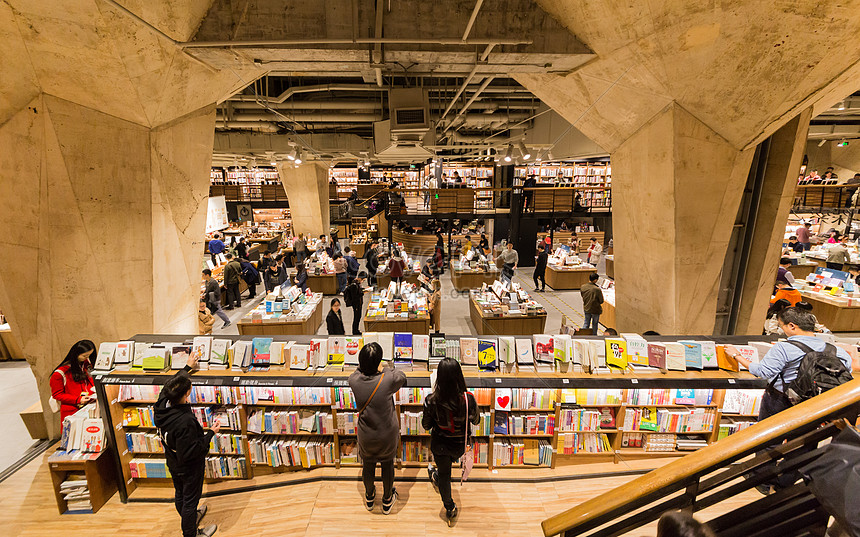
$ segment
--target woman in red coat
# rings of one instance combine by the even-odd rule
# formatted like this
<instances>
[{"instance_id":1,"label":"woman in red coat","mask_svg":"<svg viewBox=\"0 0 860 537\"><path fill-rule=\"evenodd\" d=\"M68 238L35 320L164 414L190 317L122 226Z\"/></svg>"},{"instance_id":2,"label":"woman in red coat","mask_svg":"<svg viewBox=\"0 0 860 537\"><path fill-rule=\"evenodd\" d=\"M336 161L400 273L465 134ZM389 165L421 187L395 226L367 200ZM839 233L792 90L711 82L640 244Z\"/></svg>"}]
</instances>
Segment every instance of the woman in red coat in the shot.
<instances>
[{"instance_id":1,"label":"woman in red coat","mask_svg":"<svg viewBox=\"0 0 860 537\"><path fill-rule=\"evenodd\" d=\"M91 365L90 360L95 351L95 344L89 340L81 340L73 345L65 358L52 374L50 378L50 384L52 396L60 405L61 421L67 416L72 415L84 405L95 400L96 396L93 392L94 384L89 372Z\"/></svg>"}]
</instances>

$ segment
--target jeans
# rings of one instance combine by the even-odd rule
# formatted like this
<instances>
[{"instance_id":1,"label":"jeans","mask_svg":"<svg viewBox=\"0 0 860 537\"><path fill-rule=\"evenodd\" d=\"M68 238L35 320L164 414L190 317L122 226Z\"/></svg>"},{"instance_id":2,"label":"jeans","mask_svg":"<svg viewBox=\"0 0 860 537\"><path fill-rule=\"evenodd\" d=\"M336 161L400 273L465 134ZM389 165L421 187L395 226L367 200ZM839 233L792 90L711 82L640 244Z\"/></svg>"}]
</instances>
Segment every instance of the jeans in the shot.
<instances>
[{"instance_id":1,"label":"jeans","mask_svg":"<svg viewBox=\"0 0 860 537\"><path fill-rule=\"evenodd\" d=\"M805 251L807 251L811 249L811 242L806 242L804 243L800 243L802 244Z\"/></svg>"},{"instance_id":2,"label":"jeans","mask_svg":"<svg viewBox=\"0 0 860 537\"><path fill-rule=\"evenodd\" d=\"M238 282L230 284L226 284L227 298L227 304L228 308L235 306L236 307L241 307L240 287Z\"/></svg>"},{"instance_id":3,"label":"jeans","mask_svg":"<svg viewBox=\"0 0 860 537\"><path fill-rule=\"evenodd\" d=\"M455 507L455 503L452 498L451 489L451 482L452 466L454 459L450 456L434 453L433 456L438 473L437 483L443 504L446 510L450 510Z\"/></svg>"},{"instance_id":4,"label":"jeans","mask_svg":"<svg viewBox=\"0 0 860 537\"><path fill-rule=\"evenodd\" d=\"M590 328L593 330L593 334L596 335L598 334L599 320L600 314L590 313L587 312L584 314L585 318L585 323L583 327L585 330Z\"/></svg>"},{"instance_id":5,"label":"jeans","mask_svg":"<svg viewBox=\"0 0 860 537\"><path fill-rule=\"evenodd\" d=\"M303 263L304 261L307 257L307 251L303 250L304 251L297 251L296 254L296 259L297 263L295 264Z\"/></svg>"},{"instance_id":6,"label":"jeans","mask_svg":"<svg viewBox=\"0 0 860 537\"><path fill-rule=\"evenodd\" d=\"M219 304L214 310L210 308L211 314L215 315L221 319L225 324L229 324L230 320L226 313L223 310Z\"/></svg>"},{"instance_id":7,"label":"jeans","mask_svg":"<svg viewBox=\"0 0 860 537\"><path fill-rule=\"evenodd\" d=\"M360 304L358 305L353 305L352 308L353 312L353 316L352 335L357 335L361 333L360 331L359 324L361 320L362 310L362 305Z\"/></svg>"},{"instance_id":8,"label":"jeans","mask_svg":"<svg viewBox=\"0 0 860 537\"><path fill-rule=\"evenodd\" d=\"M342 293L347 284L347 276L346 271L342 273L336 273L336 277L338 288L338 293Z\"/></svg>"},{"instance_id":9,"label":"jeans","mask_svg":"<svg viewBox=\"0 0 860 537\"><path fill-rule=\"evenodd\" d=\"M204 478L204 467L202 462L198 471L182 474L173 474L172 478L175 490L175 507L181 518L181 526L183 537L196 537L197 533L197 512L198 506L202 493Z\"/></svg>"},{"instance_id":10,"label":"jeans","mask_svg":"<svg viewBox=\"0 0 860 537\"><path fill-rule=\"evenodd\" d=\"M394 459L386 461L379 461L382 471L382 479L384 494L383 499L391 498L394 478ZM363 461L362 477L365 488L366 497L371 497L375 492L375 476L376 462Z\"/></svg>"},{"instance_id":11,"label":"jeans","mask_svg":"<svg viewBox=\"0 0 860 537\"><path fill-rule=\"evenodd\" d=\"M540 270L535 270L533 277L535 288L539 288L538 279L542 281L541 289L545 289L546 285L545 278L545 268Z\"/></svg>"}]
</instances>

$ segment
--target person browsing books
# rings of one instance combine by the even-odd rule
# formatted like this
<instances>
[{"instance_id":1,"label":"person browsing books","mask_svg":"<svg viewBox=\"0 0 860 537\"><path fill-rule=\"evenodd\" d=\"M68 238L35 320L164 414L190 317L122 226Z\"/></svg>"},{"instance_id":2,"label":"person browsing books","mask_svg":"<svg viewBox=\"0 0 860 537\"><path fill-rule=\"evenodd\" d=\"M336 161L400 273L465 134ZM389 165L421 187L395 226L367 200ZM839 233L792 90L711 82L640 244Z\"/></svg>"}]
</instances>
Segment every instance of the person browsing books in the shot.
<instances>
[{"instance_id":1,"label":"person browsing books","mask_svg":"<svg viewBox=\"0 0 860 537\"><path fill-rule=\"evenodd\" d=\"M95 344L89 340L80 340L71 347L66 356L53 372L49 380L52 397L59 405L61 423L66 417L75 413L82 407L95 400L93 380L89 372L92 366L91 358L95 351Z\"/></svg>"},{"instance_id":2,"label":"person browsing books","mask_svg":"<svg viewBox=\"0 0 860 537\"><path fill-rule=\"evenodd\" d=\"M304 262L297 264L297 272L293 280L294 285L300 288L303 293L307 291L308 288L307 283L308 275L306 267Z\"/></svg>"},{"instance_id":3,"label":"person browsing books","mask_svg":"<svg viewBox=\"0 0 860 537\"><path fill-rule=\"evenodd\" d=\"M777 289L773 297L770 302L774 304L777 300L784 299L788 300L792 307L802 300L802 294L785 281L776 281L776 287Z\"/></svg>"},{"instance_id":4,"label":"person browsing books","mask_svg":"<svg viewBox=\"0 0 860 537\"><path fill-rule=\"evenodd\" d=\"M359 452L363 465L362 477L365 489L365 506L368 511L373 511L376 495L374 476L377 463L381 465L383 489L382 512L386 515L390 513L397 498L397 493L394 487L394 460L399 443L400 427L392 396L407 382L405 372L396 370L392 367L383 367L383 351L381 346L375 342L364 346L359 353L359 367L349 376L348 383L354 395L359 414L356 430Z\"/></svg>"},{"instance_id":5,"label":"person browsing books","mask_svg":"<svg viewBox=\"0 0 860 537\"><path fill-rule=\"evenodd\" d=\"M348 281L347 274L347 262L341 253L338 252L333 255L333 261L338 289L338 293L342 293L346 286Z\"/></svg>"},{"instance_id":6,"label":"person browsing books","mask_svg":"<svg viewBox=\"0 0 860 537\"><path fill-rule=\"evenodd\" d=\"M804 250L809 250L811 247L811 240L810 235L811 223L807 222L800 226L795 230L795 234L799 243L802 245Z\"/></svg>"},{"instance_id":7,"label":"person browsing books","mask_svg":"<svg viewBox=\"0 0 860 537\"><path fill-rule=\"evenodd\" d=\"M228 327L231 323L229 318L221 307L221 289L219 284L212 276L211 270L207 268L202 271L203 277L206 282L205 287L203 300L205 301L207 307L211 313L219 317L224 323L220 329Z\"/></svg>"},{"instance_id":8,"label":"person browsing books","mask_svg":"<svg viewBox=\"0 0 860 537\"><path fill-rule=\"evenodd\" d=\"M777 281L786 281L790 286L794 284L795 279L793 275L789 270L789 268L792 264L790 259L786 257L782 257L780 260L777 275Z\"/></svg>"},{"instance_id":9,"label":"person browsing books","mask_svg":"<svg viewBox=\"0 0 860 537\"><path fill-rule=\"evenodd\" d=\"M392 257L389 261L387 268L389 272L392 281L399 284L401 282L405 268L405 263L401 257L399 250L395 248Z\"/></svg>"},{"instance_id":10,"label":"person browsing books","mask_svg":"<svg viewBox=\"0 0 860 537\"><path fill-rule=\"evenodd\" d=\"M166 382L154 407L154 423L158 430L164 449L167 466L171 475L175 491L175 507L181 518L182 537L212 536L218 528L214 524L198 530L199 523L207 511L206 506L198 510L198 505L202 494L205 472L205 460L209 450L210 441L220 430L220 425L217 421L205 432L192 411L189 399L192 388L190 376L197 364L197 357L191 356L184 367Z\"/></svg>"},{"instance_id":11,"label":"person browsing books","mask_svg":"<svg viewBox=\"0 0 860 537\"><path fill-rule=\"evenodd\" d=\"M545 273L548 260L548 256L544 242L541 242L538 246L538 253L536 256L536 261L533 276L535 291L545 291L546 284L545 279ZM542 287L539 288L539 279L542 283Z\"/></svg>"},{"instance_id":12,"label":"person browsing books","mask_svg":"<svg viewBox=\"0 0 860 537\"><path fill-rule=\"evenodd\" d=\"M844 236L838 241L828 247L828 255L826 261L827 268L830 269L842 271L845 265L851 262L850 256L847 249L848 236Z\"/></svg>"},{"instance_id":13,"label":"person browsing books","mask_svg":"<svg viewBox=\"0 0 860 537\"><path fill-rule=\"evenodd\" d=\"M215 233L212 240L210 240L208 244L208 248L213 265L217 266L219 264L217 259L217 255L222 253L225 251L226 247L224 243L221 239L221 235L219 233Z\"/></svg>"},{"instance_id":14,"label":"person browsing books","mask_svg":"<svg viewBox=\"0 0 860 537\"><path fill-rule=\"evenodd\" d=\"M378 245L378 241L372 240L370 246L367 250L365 256L365 263L367 272L369 275L369 283L372 287L376 285L376 275L379 267L378 250L377 252Z\"/></svg>"},{"instance_id":15,"label":"person browsing books","mask_svg":"<svg viewBox=\"0 0 860 537\"><path fill-rule=\"evenodd\" d=\"M587 251L587 262L596 266L598 263L603 250L602 246L600 244L593 236L590 240L590 245Z\"/></svg>"},{"instance_id":16,"label":"person browsing books","mask_svg":"<svg viewBox=\"0 0 860 537\"><path fill-rule=\"evenodd\" d=\"M230 310L234 307L241 307L240 287L240 283L242 268L240 264L230 252L226 254L227 263L224 269L224 283L226 288L228 305L225 309Z\"/></svg>"},{"instance_id":17,"label":"person browsing books","mask_svg":"<svg viewBox=\"0 0 860 537\"><path fill-rule=\"evenodd\" d=\"M340 299L336 298L332 298L330 305L330 310L326 318L327 331L329 335L345 335L345 331L342 318Z\"/></svg>"},{"instance_id":18,"label":"person browsing books","mask_svg":"<svg viewBox=\"0 0 860 537\"><path fill-rule=\"evenodd\" d=\"M248 247L244 236L239 238L238 242L235 246L236 256L241 259L248 259Z\"/></svg>"},{"instance_id":19,"label":"person browsing books","mask_svg":"<svg viewBox=\"0 0 860 537\"><path fill-rule=\"evenodd\" d=\"M356 253L348 245L344 250L344 257L346 261L347 265L347 273L348 281L352 281L357 275L360 269L360 265L356 257Z\"/></svg>"},{"instance_id":20,"label":"person browsing books","mask_svg":"<svg viewBox=\"0 0 860 537\"><path fill-rule=\"evenodd\" d=\"M438 366L435 386L431 394L425 398L422 419L422 426L431 433L431 450L436 466L428 464L428 471L432 483L439 493L446 511L446 518L450 525L459 512L451 495L451 472L452 464L463 456L466 444L471 445L471 424L479 424L479 415L476 401L473 395L467 391L464 377L459 362L451 358L443 358Z\"/></svg>"},{"instance_id":21,"label":"person browsing books","mask_svg":"<svg viewBox=\"0 0 860 537\"><path fill-rule=\"evenodd\" d=\"M583 329L592 329L594 335L598 335L599 322L599 318L603 311L602 306L604 298L601 288L596 283L599 278L598 273L594 272L589 274L589 282L583 284L580 290L583 305L585 321Z\"/></svg>"},{"instance_id":22,"label":"person browsing books","mask_svg":"<svg viewBox=\"0 0 860 537\"><path fill-rule=\"evenodd\" d=\"M353 312L353 316L352 335L361 335L360 326L363 304L363 295L364 291L362 285L366 277L366 273L362 271L358 275L356 279L348 285L344 291L344 299L345 305L352 308Z\"/></svg>"}]
</instances>

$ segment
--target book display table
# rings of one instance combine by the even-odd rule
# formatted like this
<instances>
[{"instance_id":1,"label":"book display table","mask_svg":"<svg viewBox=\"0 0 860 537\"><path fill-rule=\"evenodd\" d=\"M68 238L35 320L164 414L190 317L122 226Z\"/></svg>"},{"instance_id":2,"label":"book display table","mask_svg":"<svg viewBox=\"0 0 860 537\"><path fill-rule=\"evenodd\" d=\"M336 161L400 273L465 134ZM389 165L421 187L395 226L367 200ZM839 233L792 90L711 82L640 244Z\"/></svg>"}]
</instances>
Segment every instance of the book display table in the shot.
<instances>
[{"instance_id":1,"label":"book display table","mask_svg":"<svg viewBox=\"0 0 860 537\"><path fill-rule=\"evenodd\" d=\"M409 270L404 272L404 274L400 281L408 283L420 286L418 279L420 272L416 272ZM385 273L383 274L377 274L377 286L380 288L387 288L392 281L389 273Z\"/></svg>"},{"instance_id":2,"label":"book display table","mask_svg":"<svg viewBox=\"0 0 860 537\"><path fill-rule=\"evenodd\" d=\"M258 336L315 334L322 322L322 300L315 307L312 314L306 319L302 320L298 320L293 318L275 319L265 319L260 322L251 321L249 316L243 317L237 324L240 335Z\"/></svg>"},{"instance_id":3,"label":"book display table","mask_svg":"<svg viewBox=\"0 0 860 537\"><path fill-rule=\"evenodd\" d=\"M430 318L427 308L427 295L422 292L404 292L401 298L395 298L392 285L387 289L383 287L371 295L364 319L364 332L409 332L415 334L428 334L430 330Z\"/></svg>"},{"instance_id":4,"label":"book display table","mask_svg":"<svg viewBox=\"0 0 860 537\"><path fill-rule=\"evenodd\" d=\"M92 509L87 512L96 513L104 505L117 490L116 466L111 453L106 450L99 453L86 453L57 451L48 457L48 462L59 513L64 514L69 510L68 503L61 493L61 485L71 475L84 475L89 493L89 499Z\"/></svg>"},{"instance_id":5,"label":"book display table","mask_svg":"<svg viewBox=\"0 0 860 537\"><path fill-rule=\"evenodd\" d=\"M821 266L826 267L826 263L822 265L815 261L797 259L798 263L799 264L790 266L789 270L795 278L797 280L806 279L807 276L812 273Z\"/></svg>"},{"instance_id":6,"label":"book display table","mask_svg":"<svg viewBox=\"0 0 860 537\"><path fill-rule=\"evenodd\" d=\"M583 285L589 281L589 275L596 272L596 267L580 268L575 266L562 268L558 266L548 265L546 273L546 282L548 286L555 290L573 290L580 289Z\"/></svg>"},{"instance_id":7,"label":"book display table","mask_svg":"<svg viewBox=\"0 0 860 537\"><path fill-rule=\"evenodd\" d=\"M486 314L474 297L470 297L470 316L478 335L506 335L543 333L546 325L546 312L524 315L509 315L505 314L499 316Z\"/></svg>"},{"instance_id":8,"label":"book display table","mask_svg":"<svg viewBox=\"0 0 860 537\"><path fill-rule=\"evenodd\" d=\"M325 295L337 295L338 293L337 279L335 274L327 274L313 275L309 273L307 280L307 286L314 292L322 293Z\"/></svg>"},{"instance_id":9,"label":"book display table","mask_svg":"<svg viewBox=\"0 0 860 537\"><path fill-rule=\"evenodd\" d=\"M372 318L364 317L364 332L409 332L415 334L428 334L430 331L430 316L425 314L413 319L388 319L376 317Z\"/></svg>"},{"instance_id":10,"label":"book display table","mask_svg":"<svg viewBox=\"0 0 860 537\"><path fill-rule=\"evenodd\" d=\"M834 297L824 293L800 290L802 297L813 306L813 312L819 322L833 332L855 332L860 331L860 300L843 297Z\"/></svg>"},{"instance_id":11,"label":"book display table","mask_svg":"<svg viewBox=\"0 0 860 537\"><path fill-rule=\"evenodd\" d=\"M366 249L367 245L365 240L358 242L350 242L350 246L351 250L355 252L356 257L360 259L364 257L366 253Z\"/></svg>"},{"instance_id":12,"label":"book display table","mask_svg":"<svg viewBox=\"0 0 860 537\"><path fill-rule=\"evenodd\" d=\"M539 374L532 362L510 363L513 340L534 349L542 349L531 335L519 335L504 345L502 339L447 335L439 347L448 355L491 352L502 369L488 372L464 364L466 383L478 402L480 422L475 432L476 467L490 468L553 468L564 465L683 455L689 442L706 445L749 424L757 410L756 395L743 390L755 390L759 397L767 382L742 371L666 371L640 366L620 372L592 363L590 371L573 361ZM356 403L346 381L356 365L333 365L297 370L286 365L262 371L206 370L194 372L191 398L198 420L227 420L207 457L206 492L230 493L289 481L310 468L359 467L355 454ZM100 457L115 466L121 500L159 498L171 492L160 440L146 420L163 384L175 371L116 371L94 376L99 400L107 403L101 408L110 454ZM423 400L430 392L430 370L417 360L406 370L407 384L393 397L401 428L397 460L399 467L426 467L429 455L429 435L419 427ZM694 337L647 337L648 344L691 339L734 345L774 339L760 336ZM143 343L182 342L194 337L186 335L137 335L127 339ZM311 346L320 336L274 337L275 341ZM610 347L603 337L583 337L576 341L593 349ZM238 335L238 340L250 342L252 337ZM323 338L330 350L334 338ZM724 418L743 421L725 423Z\"/></svg>"},{"instance_id":13,"label":"book display table","mask_svg":"<svg viewBox=\"0 0 860 537\"><path fill-rule=\"evenodd\" d=\"M606 276L609 278L615 280L614 269L614 255L605 255Z\"/></svg>"},{"instance_id":14,"label":"book display table","mask_svg":"<svg viewBox=\"0 0 860 537\"><path fill-rule=\"evenodd\" d=\"M451 271L451 276L453 287L458 291L464 292L470 289L479 288L485 283L490 285L499 278L500 272L496 267L491 265L488 271L466 270L462 270L459 263L452 261L450 265Z\"/></svg>"}]
</instances>

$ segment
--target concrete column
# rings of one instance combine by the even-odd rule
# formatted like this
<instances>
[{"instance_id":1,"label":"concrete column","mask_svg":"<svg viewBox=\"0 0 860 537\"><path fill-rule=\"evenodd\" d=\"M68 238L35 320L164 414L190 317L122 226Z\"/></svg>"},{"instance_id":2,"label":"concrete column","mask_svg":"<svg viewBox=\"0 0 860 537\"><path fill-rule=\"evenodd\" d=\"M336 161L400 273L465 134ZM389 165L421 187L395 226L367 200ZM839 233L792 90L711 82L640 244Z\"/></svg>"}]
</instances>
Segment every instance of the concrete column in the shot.
<instances>
[{"instance_id":1,"label":"concrete column","mask_svg":"<svg viewBox=\"0 0 860 537\"><path fill-rule=\"evenodd\" d=\"M317 237L322 234L328 235L330 227L328 172L326 167L313 163L308 163L295 167L292 163L287 162L278 164L279 174L289 201L293 229L295 234L302 233Z\"/></svg>"},{"instance_id":2,"label":"concrete column","mask_svg":"<svg viewBox=\"0 0 860 537\"><path fill-rule=\"evenodd\" d=\"M665 334L712 334L721 269L753 153L753 150L740 151L678 104L673 102L619 146L611 156L613 168L613 221L617 284L616 295L618 331L640 332L652 329Z\"/></svg>"},{"instance_id":3,"label":"concrete column","mask_svg":"<svg viewBox=\"0 0 860 537\"><path fill-rule=\"evenodd\" d=\"M749 252L735 333L754 335L761 334L764 319L772 292L782 248L785 226L791 207L797 183L797 179L806 146L808 127L813 111L809 108L784 125L771 136L760 202L754 224L754 234L749 248Z\"/></svg>"},{"instance_id":4,"label":"concrete column","mask_svg":"<svg viewBox=\"0 0 860 537\"><path fill-rule=\"evenodd\" d=\"M140 333L196 333L196 306L203 253L201 239L204 233L214 115L212 108L155 130L49 95L36 97L0 128L0 211L0 252L0 299L37 380L49 430L56 436L59 422L49 411L49 376L75 341L89 338L96 343L119 340Z\"/></svg>"}]
</instances>

